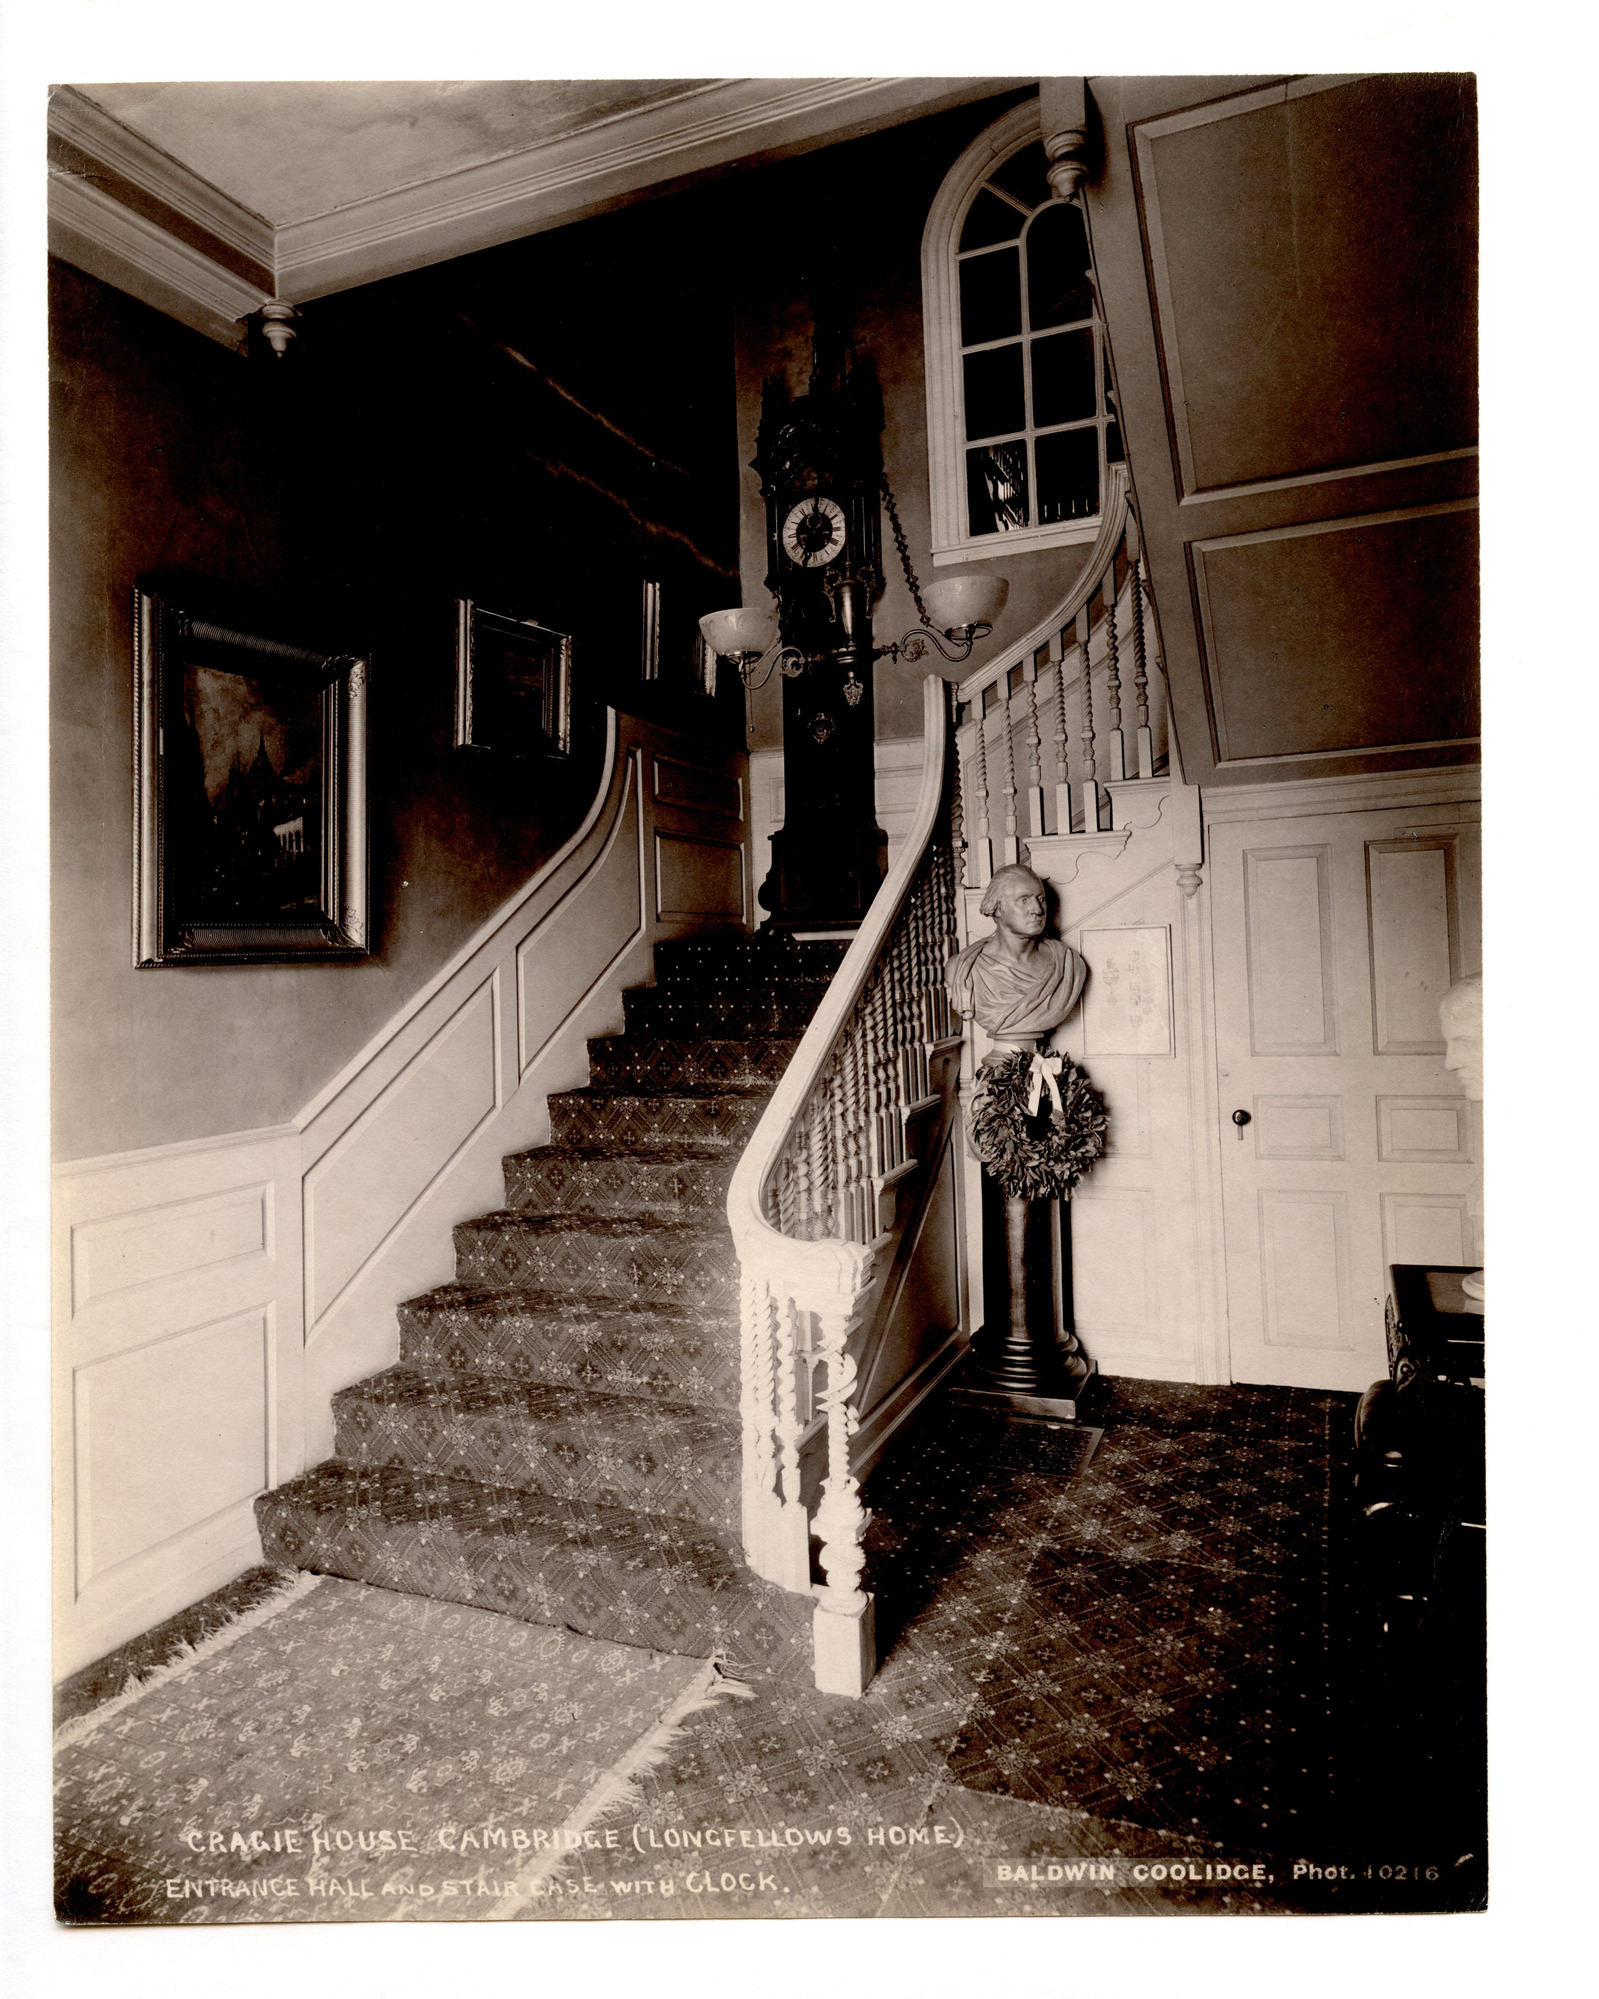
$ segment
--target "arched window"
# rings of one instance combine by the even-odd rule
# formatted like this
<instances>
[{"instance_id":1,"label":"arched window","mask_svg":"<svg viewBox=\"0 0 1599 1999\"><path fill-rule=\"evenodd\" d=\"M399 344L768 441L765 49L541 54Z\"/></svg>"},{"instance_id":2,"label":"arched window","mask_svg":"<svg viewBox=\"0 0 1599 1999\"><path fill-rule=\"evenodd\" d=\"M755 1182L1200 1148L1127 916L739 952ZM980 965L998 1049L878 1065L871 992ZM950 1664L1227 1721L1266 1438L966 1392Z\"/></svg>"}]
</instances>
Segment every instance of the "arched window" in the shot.
<instances>
[{"instance_id":1,"label":"arched window","mask_svg":"<svg viewBox=\"0 0 1599 1999\"><path fill-rule=\"evenodd\" d=\"M945 179L924 232L923 267L930 491L935 564L969 560L974 556L1094 540L1107 466L1123 457L1119 430L1108 402L1105 342L1089 278L1089 250L1082 212L1052 194L1035 100L1016 107L969 146Z\"/></svg>"}]
</instances>

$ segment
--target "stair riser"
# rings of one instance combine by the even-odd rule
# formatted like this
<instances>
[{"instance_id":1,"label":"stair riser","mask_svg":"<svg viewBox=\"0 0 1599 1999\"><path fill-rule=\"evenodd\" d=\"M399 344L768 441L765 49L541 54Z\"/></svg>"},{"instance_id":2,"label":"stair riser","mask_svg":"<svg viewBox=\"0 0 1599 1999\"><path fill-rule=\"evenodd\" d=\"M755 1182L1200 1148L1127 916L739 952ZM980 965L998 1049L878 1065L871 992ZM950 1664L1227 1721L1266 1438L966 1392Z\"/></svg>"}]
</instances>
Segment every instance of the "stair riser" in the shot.
<instances>
[{"instance_id":1,"label":"stair riser","mask_svg":"<svg viewBox=\"0 0 1599 1999\"><path fill-rule=\"evenodd\" d=\"M732 1673L775 1677L810 1684L813 1601L747 1575L729 1552L711 1553L698 1528L638 1515L560 1514L560 1501L506 1490L385 1472L332 1476L338 1467L325 1467L257 1498L255 1510L266 1561L485 1608L541 1625L562 1626L600 1639L692 1657L720 1657Z\"/></svg>"},{"instance_id":2,"label":"stair riser","mask_svg":"<svg viewBox=\"0 0 1599 1999\"><path fill-rule=\"evenodd\" d=\"M561 1145L587 1146L616 1144L642 1147L683 1145L740 1147L749 1139L765 1105L763 1099L734 1096L658 1096L623 1094L595 1096L567 1093L549 1097L552 1142Z\"/></svg>"},{"instance_id":3,"label":"stair riser","mask_svg":"<svg viewBox=\"0 0 1599 1999\"><path fill-rule=\"evenodd\" d=\"M797 1038L709 1038L701 1041L625 1036L591 1040L588 1044L591 1088L610 1090L662 1090L737 1087L776 1087L798 1045Z\"/></svg>"},{"instance_id":4,"label":"stair riser","mask_svg":"<svg viewBox=\"0 0 1599 1999\"><path fill-rule=\"evenodd\" d=\"M729 1411L739 1404L738 1326L731 1315L695 1314L685 1321L666 1316L639 1324L637 1315L606 1311L605 1301L595 1301L592 1312L579 1318L518 1312L490 1313L480 1308L414 1301L399 1307L400 1361L419 1368L488 1375L621 1395L654 1398Z\"/></svg>"},{"instance_id":5,"label":"stair riser","mask_svg":"<svg viewBox=\"0 0 1599 1999\"><path fill-rule=\"evenodd\" d=\"M653 1237L607 1237L576 1232L553 1235L520 1234L513 1228L480 1229L477 1223L465 1223L454 1230L457 1281L497 1289L528 1289L578 1298L596 1297L723 1310L737 1307L737 1260L730 1240L696 1235L664 1243Z\"/></svg>"},{"instance_id":6,"label":"stair riser","mask_svg":"<svg viewBox=\"0 0 1599 1999\"><path fill-rule=\"evenodd\" d=\"M811 940L804 942L763 938L745 941L731 948L726 941L687 939L666 941L654 947L654 970L659 985L723 983L742 980L768 983L777 976L827 983L848 949L848 941Z\"/></svg>"},{"instance_id":7,"label":"stair riser","mask_svg":"<svg viewBox=\"0 0 1599 1999\"><path fill-rule=\"evenodd\" d=\"M345 1390L334 1397L335 1449L340 1460L359 1466L393 1465L591 1504L608 1505L689 1521L732 1534L740 1522L740 1460L735 1425L650 1402L617 1403L598 1416L584 1398L569 1391L508 1387L498 1396L483 1393L484 1383L469 1395L451 1396L447 1387L424 1402L389 1400L381 1392L380 1383Z\"/></svg>"},{"instance_id":8,"label":"stair riser","mask_svg":"<svg viewBox=\"0 0 1599 1999\"><path fill-rule=\"evenodd\" d=\"M557 1146L530 1154L514 1155L505 1160L506 1207L541 1214L578 1212L601 1215L649 1215L689 1219L720 1214L737 1157L730 1149L717 1160L653 1162L644 1154L622 1159L584 1160Z\"/></svg>"},{"instance_id":9,"label":"stair riser","mask_svg":"<svg viewBox=\"0 0 1599 1999\"><path fill-rule=\"evenodd\" d=\"M626 992L623 996L626 1033L665 1038L690 1038L697 1034L731 1038L771 1035L797 1038L806 1028L826 988L773 989L753 994L716 993L657 988Z\"/></svg>"}]
</instances>

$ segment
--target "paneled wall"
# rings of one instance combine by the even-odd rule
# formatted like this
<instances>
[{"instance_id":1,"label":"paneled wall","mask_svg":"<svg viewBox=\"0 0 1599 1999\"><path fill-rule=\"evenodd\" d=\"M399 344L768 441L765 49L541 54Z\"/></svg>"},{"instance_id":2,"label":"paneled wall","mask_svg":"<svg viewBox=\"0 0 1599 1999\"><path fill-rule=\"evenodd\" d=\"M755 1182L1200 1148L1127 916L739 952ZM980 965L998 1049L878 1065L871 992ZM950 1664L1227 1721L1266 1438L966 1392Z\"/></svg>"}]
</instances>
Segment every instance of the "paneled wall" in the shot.
<instances>
[{"instance_id":1,"label":"paneled wall","mask_svg":"<svg viewBox=\"0 0 1599 1999\"><path fill-rule=\"evenodd\" d=\"M1082 953L1090 970L1082 1005L1056 1039L1088 1072L1110 1110L1109 1151L1060 1212L1077 1332L1104 1373L1200 1381L1240 1380L1346 1391L1362 1389L1386 1370L1382 1311L1393 1261L1475 1262L1481 1258L1480 1114L1444 1067L1437 1005L1453 980L1480 968L1478 773L1468 768L1197 792L1165 783L1115 787L1120 833L1032 840L1031 863L1052 883L1058 933ZM1185 896L1174 863L1174 823L1202 799L1206 831L1202 881ZM970 935L989 928L968 890Z\"/></svg>"},{"instance_id":2,"label":"paneled wall","mask_svg":"<svg viewBox=\"0 0 1599 1999\"><path fill-rule=\"evenodd\" d=\"M586 1038L621 1029L621 990L650 979L655 940L745 923L748 907L746 759L613 714L604 783L575 837L289 1125L63 1167L55 1185L60 1671L71 1671L259 1560L251 1500L332 1450L330 1394L395 1357L397 1302L452 1276L451 1226L502 1202L501 1156L548 1137L547 1093L587 1081Z\"/></svg>"}]
</instances>

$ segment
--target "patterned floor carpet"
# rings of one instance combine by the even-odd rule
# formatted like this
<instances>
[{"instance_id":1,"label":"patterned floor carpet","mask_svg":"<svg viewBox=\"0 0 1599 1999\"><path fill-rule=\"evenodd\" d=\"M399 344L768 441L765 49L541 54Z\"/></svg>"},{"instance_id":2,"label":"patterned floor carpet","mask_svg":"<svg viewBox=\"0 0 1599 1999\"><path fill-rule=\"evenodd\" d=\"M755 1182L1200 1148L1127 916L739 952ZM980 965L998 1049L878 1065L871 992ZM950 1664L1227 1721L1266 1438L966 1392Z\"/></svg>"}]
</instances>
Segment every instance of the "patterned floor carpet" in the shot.
<instances>
[{"instance_id":1,"label":"patterned floor carpet","mask_svg":"<svg viewBox=\"0 0 1599 1999\"><path fill-rule=\"evenodd\" d=\"M1070 1433L1005 1429L961 1411L927 1425L868 1490L883 1669L858 1704L772 1680L686 1716L680 1733L591 1824L597 1836L531 1876L506 1867L515 1845L461 1852L459 1827L480 1823L509 1832L561 1824L575 1787L671 1702L693 1665L367 1590L341 1626L366 1661L357 1690L324 1637L287 1655L318 1596L267 1624L286 1656L263 1674L239 1643L221 1689L202 1670L130 1707L65 1757L62 1826L71 1915L88 1922L507 1916L517 1919L1305 1912L1477 1907L1484 1896L1480 1720L1432 1683L1418 1690L1376 1645L1352 1560L1348 1474L1352 1397L1252 1388L1206 1389L1116 1381L1091 1456ZM172 1843L188 1826L296 1824L331 1791L345 1825L410 1830L418 1858L356 1848L340 1864L360 1893L290 1908L225 1895L172 1906L164 1877L191 1868ZM581 1769L551 1765L524 1717L533 1689L583 1711ZM479 1619L494 1661L437 1678L437 1618ZM507 1667L515 1641L557 1646L567 1682L541 1660L523 1695L470 1691ZM475 1755L472 1793L441 1818L439 1797L414 1788ZM405 1745L425 1713L427 1745Z\"/></svg>"}]
</instances>

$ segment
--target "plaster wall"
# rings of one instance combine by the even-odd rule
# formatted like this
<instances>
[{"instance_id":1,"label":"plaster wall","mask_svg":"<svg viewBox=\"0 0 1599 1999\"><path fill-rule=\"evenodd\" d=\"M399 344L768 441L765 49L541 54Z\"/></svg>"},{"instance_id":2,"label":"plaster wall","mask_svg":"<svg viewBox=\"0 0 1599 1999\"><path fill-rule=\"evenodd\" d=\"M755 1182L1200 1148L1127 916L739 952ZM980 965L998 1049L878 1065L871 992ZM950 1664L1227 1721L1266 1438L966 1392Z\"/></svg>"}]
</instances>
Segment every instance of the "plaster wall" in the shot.
<instances>
[{"instance_id":1,"label":"plaster wall","mask_svg":"<svg viewBox=\"0 0 1599 1999\"><path fill-rule=\"evenodd\" d=\"M703 461L672 471L607 428L585 379L575 400L549 386L580 343L601 386L600 343L567 280L587 267L599 302L627 246L583 248L574 230L322 304L285 361L236 355L65 264L52 264L52 926L56 1157L76 1160L277 1125L295 1114L535 871L580 821L599 778L606 701L646 713L669 707L675 728L705 737L737 734L737 693L717 705L639 681L640 578L660 576L678 614L694 609L694 590L725 597L732 545L731 478L720 531L699 493ZM373 955L356 966L131 968L132 591L140 575L206 586L371 661L368 753ZM538 762L453 748L454 602L457 592L574 632L573 752L565 762ZM704 327L705 373L731 422L731 340ZM531 314L541 268L561 274L564 318ZM705 524L693 546L673 526L681 514ZM410 345L390 337L409 308ZM507 346L546 367L536 376Z\"/></svg>"}]
</instances>

